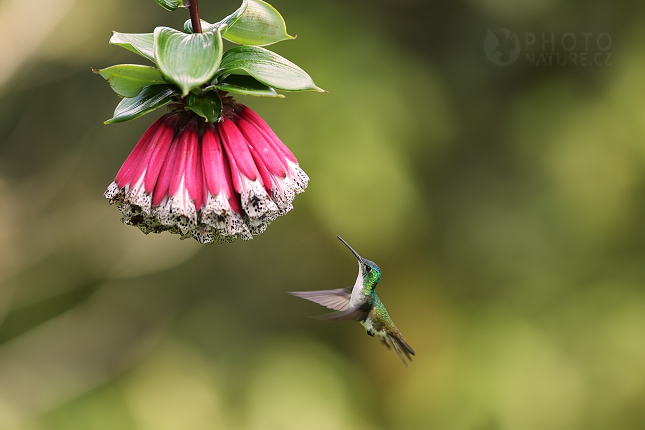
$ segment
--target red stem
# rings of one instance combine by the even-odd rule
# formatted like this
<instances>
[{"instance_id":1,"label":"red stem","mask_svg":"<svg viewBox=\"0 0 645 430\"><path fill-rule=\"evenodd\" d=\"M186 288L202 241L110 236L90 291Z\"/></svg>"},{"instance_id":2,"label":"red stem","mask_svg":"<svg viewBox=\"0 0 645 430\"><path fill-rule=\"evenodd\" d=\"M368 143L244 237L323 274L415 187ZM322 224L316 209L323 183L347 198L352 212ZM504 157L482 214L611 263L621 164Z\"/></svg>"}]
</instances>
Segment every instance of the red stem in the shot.
<instances>
[{"instance_id":1,"label":"red stem","mask_svg":"<svg viewBox=\"0 0 645 430\"><path fill-rule=\"evenodd\" d=\"M198 0L189 0L188 5L193 31L193 33L202 33L201 20L200 22L198 7Z\"/></svg>"}]
</instances>

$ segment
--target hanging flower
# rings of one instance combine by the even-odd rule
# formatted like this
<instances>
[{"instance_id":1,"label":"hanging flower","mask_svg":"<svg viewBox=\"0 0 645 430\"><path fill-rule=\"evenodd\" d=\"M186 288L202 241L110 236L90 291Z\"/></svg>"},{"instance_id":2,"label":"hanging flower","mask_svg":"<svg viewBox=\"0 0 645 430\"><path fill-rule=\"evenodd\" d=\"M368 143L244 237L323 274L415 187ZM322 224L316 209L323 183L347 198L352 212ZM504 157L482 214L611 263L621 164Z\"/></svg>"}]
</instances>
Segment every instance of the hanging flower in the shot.
<instances>
[{"instance_id":1,"label":"hanging flower","mask_svg":"<svg viewBox=\"0 0 645 430\"><path fill-rule=\"evenodd\" d=\"M187 238L192 237L201 243L229 242L237 238L247 240L263 232L273 220L291 210L295 195L304 191L309 180L294 156L259 115L230 97L228 93L270 97L284 97L275 90L292 91L320 90L304 70L284 58L260 46L290 39L281 15L264 1L245 0L237 11L213 25L199 19L197 0L155 0L167 9L189 7L191 19L184 24L184 32L158 26L153 33L133 34L115 32L110 41L154 62L156 67L128 64L118 65L95 71L106 79L114 91L123 98L108 123L132 120L168 104L170 112L162 116L145 132L104 194L122 212L122 222L137 227L147 234L167 231ZM223 51L222 38L244 45Z\"/></svg>"},{"instance_id":2,"label":"hanging flower","mask_svg":"<svg viewBox=\"0 0 645 430\"><path fill-rule=\"evenodd\" d=\"M104 194L123 213L122 222L137 227L147 234L166 231L194 238L201 243L228 242L238 238L247 240L263 232L274 219L292 209L292 202L296 194L303 192L309 179L291 152L260 117L246 106L229 101L230 106L226 109L221 123L209 124L193 112L177 111L164 115L145 132Z\"/></svg>"}]
</instances>

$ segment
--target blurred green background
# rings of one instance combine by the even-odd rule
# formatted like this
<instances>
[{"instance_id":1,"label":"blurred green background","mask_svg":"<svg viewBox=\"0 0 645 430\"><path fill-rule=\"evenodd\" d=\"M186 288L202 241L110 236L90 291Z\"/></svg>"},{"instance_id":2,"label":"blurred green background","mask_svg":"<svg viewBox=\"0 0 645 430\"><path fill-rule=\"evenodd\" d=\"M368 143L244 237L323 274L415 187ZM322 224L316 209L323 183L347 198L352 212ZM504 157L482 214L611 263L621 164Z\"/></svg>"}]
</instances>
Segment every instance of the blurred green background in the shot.
<instances>
[{"instance_id":1,"label":"blurred green background","mask_svg":"<svg viewBox=\"0 0 645 430\"><path fill-rule=\"evenodd\" d=\"M119 221L121 215L101 196L141 134L163 110L126 124L105 125L119 99L89 68L146 61L109 43L110 31L150 32L157 24L180 28L188 13L165 11L152 1L0 0L0 421L1 430L352 429L556 430L645 428L645 55L645 3L626 0L462 0L450 2L375 0L305 2L285 0L272 1L297 39L270 47L304 68L330 94L298 93L283 99L238 98L262 115L294 153L312 180L306 193L296 197L294 210L252 241L203 246L168 234L146 236ZM326 310L284 292L352 286L357 270L355 258L336 238L337 234L383 269L378 293L417 356L408 369L357 324L324 322L307 318ZM537 35L534 52L568 54L559 42L570 32L578 42L572 53L605 54L610 64L533 65L523 55L509 68L490 63L484 52L485 35L499 27L512 30L523 48L527 35ZM202 18L213 22L238 8L236 1L201 0ZM599 51L597 36L607 32L611 47ZM554 46L540 44L554 34Z\"/></svg>"}]
</instances>

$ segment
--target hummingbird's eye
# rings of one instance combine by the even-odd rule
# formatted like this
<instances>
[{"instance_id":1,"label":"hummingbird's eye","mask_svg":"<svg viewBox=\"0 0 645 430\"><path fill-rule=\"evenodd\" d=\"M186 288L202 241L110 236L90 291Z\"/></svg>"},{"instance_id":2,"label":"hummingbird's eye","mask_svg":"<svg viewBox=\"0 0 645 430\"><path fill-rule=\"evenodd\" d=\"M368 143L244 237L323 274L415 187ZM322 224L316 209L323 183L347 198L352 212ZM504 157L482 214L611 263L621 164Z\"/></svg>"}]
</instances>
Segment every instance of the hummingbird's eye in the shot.
<instances>
[{"instance_id":1,"label":"hummingbird's eye","mask_svg":"<svg viewBox=\"0 0 645 430\"><path fill-rule=\"evenodd\" d=\"M369 266L366 266L366 270L367 272L371 272L372 270L373 269Z\"/></svg>"}]
</instances>

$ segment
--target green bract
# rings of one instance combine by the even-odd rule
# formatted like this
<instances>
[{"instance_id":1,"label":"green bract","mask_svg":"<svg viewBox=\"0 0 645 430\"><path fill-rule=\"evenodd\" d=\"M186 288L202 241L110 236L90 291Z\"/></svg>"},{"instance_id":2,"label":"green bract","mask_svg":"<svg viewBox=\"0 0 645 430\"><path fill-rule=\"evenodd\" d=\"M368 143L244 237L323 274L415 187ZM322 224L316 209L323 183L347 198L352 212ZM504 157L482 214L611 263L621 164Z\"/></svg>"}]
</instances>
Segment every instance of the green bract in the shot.
<instances>
[{"instance_id":1,"label":"green bract","mask_svg":"<svg viewBox=\"0 0 645 430\"><path fill-rule=\"evenodd\" d=\"M140 65L118 65L95 71L107 80L114 91L121 96L126 97L135 97L140 93L143 87L151 85L163 84L167 83L163 78L159 70L153 67Z\"/></svg>"},{"instance_id":2,"label":"green bract","mask_svg":"<svg viewBox=\"0 0 645 430\"><path fill-rule=\"evenodd\" d=\"M183 97L187 95L191 89L196 88L209 80L216 73L222 57L222 39L219 31L212 31L204 33L188 34L166 27L157 27L154 32L154 51L155 59L160 70L167 80L176 84L181 89Z\"/></svg>"},{"instance_id":3,"label":"green bract","mask_svg":"<svg viewBox=\"0 0 645 430\"><path fill-rule=\"evenodd\" d=\"M212 24L200 19L202 30L204 32L212 31L220 28L227 24L222 24L226 19L222 21ZM191 20L190 19L184 22L184 32L188 34L192 34L193 33ZM232 17L233 15L229 16Z\"/></svg>"},{"instance_id":4,"label":"green bract","mask_svg":"<svg viewBox=\"0 0 645 430\"><path fill-rule=\"evenodd\" d=\"M116 107L113 117L105 122L107 124L126 121L134 119L147 113L170 102L173 96L177 94L177 88L173 85L154 85L145 87L142 90L136 97L130 98L124 98Z\"/></svg>"},{"instance_id":5,"label":"green bract","mask_svg":"<svg viewBox=\"0 0 645 430\"><path fill-rule=\"evenodd\" d=\"M250 75L258 81L266 85L280 90L295 91L314 90L323 92L325 91L316 86L310 76L298 66L277 54L264 48L252 46L242 46L227 50L221 61L219 75L233 74L238 75Z\"/></svg>"},{"instance_id":6,"label":"green bract","mask_svg":"<svg viewBox=\"0 0 645 430\"><path fill-rule=\"evenodd\" d=\"M238 44L262 46L267 45L294 38L286 32L286 23L278 11L269 4L260 0L244 0L242 6L233 13L221 21L211 24L205 21L201 21L203 31L209 31L216 28L222 28L224 38ZM190 20L187 20L184 25L184 31L188 33L192 33L192 24Z\"/></svg>"},{"instance_id":7,"label":"green bract","mask_svg":"<svg viewBox=\"0 0 645 430\"><path fill-rule=\"evenodd\" d=\"M163 7L168 10L173 11L180 7L184 7L183 6L182 0L155 0L157 3Z\"/></svg>"},{"instance_id":8,"label":"green bract","mask_svg":"<svg viewBox=\"0 0 645 430\"><path fill-rule=\"evenodd\" d=\"M260 0L245 0L243 4L248 5L238 19L233 22L223 35L223 37L235 43L247 45L267 45L294 38L286 33L286 24L279 12L269 4Z\"/></svg>"},{"instance_id":9,"label":"green bract","mask_svg":"<svg viewBox=\"0 0 645 430\"><path fill-rule=\"evenodd\" d=\"M200 19L201 26L203 32L210 31L217 29L221 29L225 31L229 27L242 15L244 11L247 7L247 0L243 0L243 4L234 12L222 20L213 24L212 24ZM184 24L184 32L189 33L189 34L193 33L192 22L189 18Z\"/></svg>"},{"instance_id":10,"label":"green bract","mask_svg":"<svg viewBox=\"0 0 645 430\"><path fill-rule=\"evenodd\" d=\"M190 110L203 117L208 123L216 123L220 119L222 112L222 102L217 92L209 91L200 96L193 93L189 94L186 100L186 110Z\"/></svg>"},{"instance_id":11,"label":"green bract","mask_svg":"<svg viewBox=\"0 0 645 430\"><path fill-rule=\"evenodd\" d=\"M286 25L281 15L269 4L261 0L243 0L242 5L234 12L222 20L213 24L201 20L202 32L193 34L191 20L186 21L183 32L166 27L156 27L153 33L113 33L110 43L127 49L153 62L156 67L131 64L117 65L94 71L104 77L119 96L124 97L107 123L128 121L174 101L173 109L185 109L193 112L212 123L221 120L222 110L221 93L227 93L271 97L284 97L275 90L292 91L323 90L316 86L310 76L298 66L277 54L259 46L294 38L286 33ZM188 0L154 0L166 9L173 10L188 5ZM223 52L222 38L244 45Z\"/></svg>"},{"instance_id":12,"label":"green bract","mask_svg":"<svg viewBox=\"0 0 645 430\"><path fill-rule=\"evenodd\" d=\"M155 61L154 52L154 37L152 33L138 33L133 34L113 32L113 35L110 40L110 43L116 45L121 46L154 62Z\"/></svg>"},{"instance_id":13,"label":"green bract","mask_svg":"<svg viewBox=\"0 0 645 430\"><path fill-rule=\"evenodd\" d=\"M216 84L206 88L206 90L213 89L219 89L226 92L256 96L277 97L283 98L284 96L278 93L272 88L258 81L254 78L250 76L236 75L228 75Z\"/></svg>"}]
</instances>

